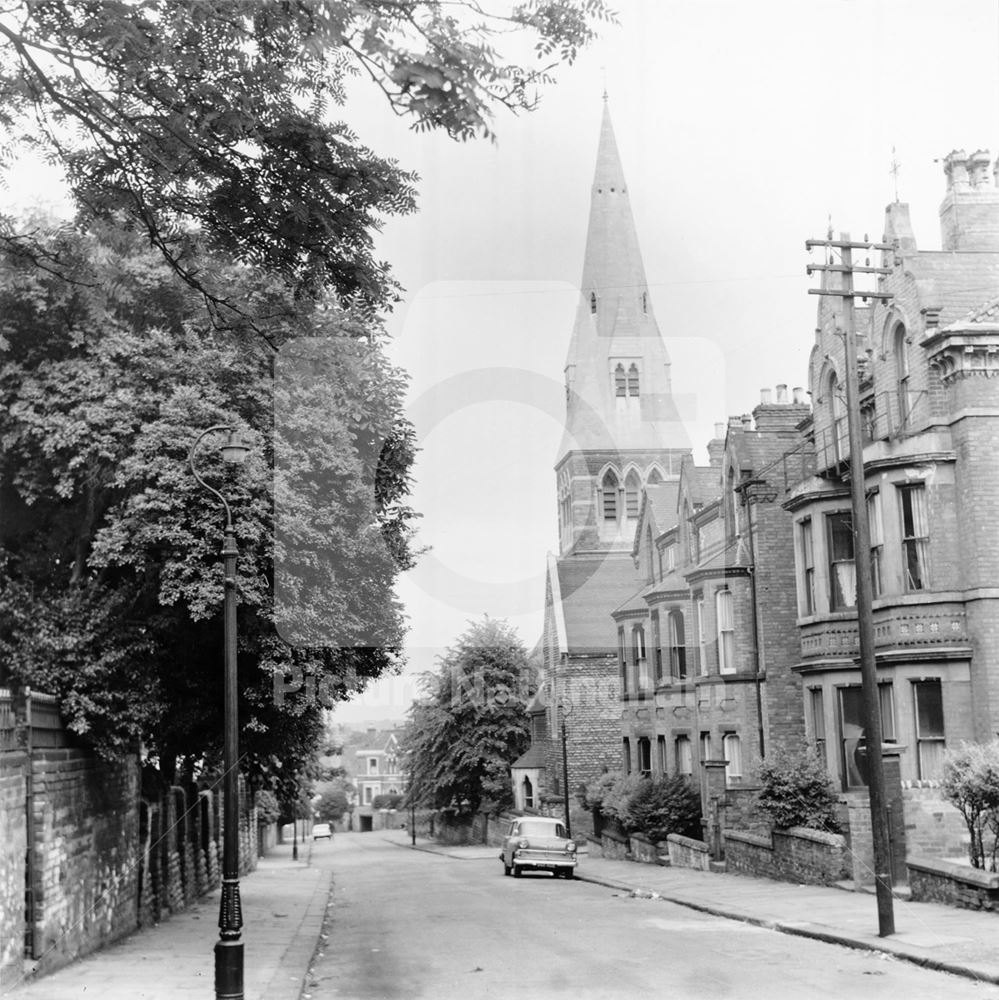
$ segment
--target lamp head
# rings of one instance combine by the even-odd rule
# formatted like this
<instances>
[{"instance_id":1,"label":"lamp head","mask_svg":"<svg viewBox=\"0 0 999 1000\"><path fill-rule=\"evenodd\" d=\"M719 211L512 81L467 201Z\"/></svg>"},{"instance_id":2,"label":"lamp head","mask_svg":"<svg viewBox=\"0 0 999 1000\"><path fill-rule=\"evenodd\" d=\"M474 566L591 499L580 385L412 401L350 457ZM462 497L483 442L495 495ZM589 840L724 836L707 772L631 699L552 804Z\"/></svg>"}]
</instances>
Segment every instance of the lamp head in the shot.
<instances>
[{"instance_id":1,"label":"lamp head","mask_svg":"<svg viewBox=\"0 0 999 1000\"><path fill-rule=\"evenodd\" d=\"M220 448L224 462L231 465L242 465L249 451L248 447L239 431L231 430Z\"/></svg>"}]
</instances>

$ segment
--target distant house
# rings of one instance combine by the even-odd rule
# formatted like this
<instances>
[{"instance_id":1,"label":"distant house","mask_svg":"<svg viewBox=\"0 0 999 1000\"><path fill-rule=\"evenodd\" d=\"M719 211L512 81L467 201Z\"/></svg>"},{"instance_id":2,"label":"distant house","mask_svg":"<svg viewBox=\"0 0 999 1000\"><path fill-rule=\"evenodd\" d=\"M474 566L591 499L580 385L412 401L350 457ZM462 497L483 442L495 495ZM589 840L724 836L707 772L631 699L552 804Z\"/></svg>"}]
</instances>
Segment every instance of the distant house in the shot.
<instances>
[{"instance_id":1,"label":"distant house","mask_svg":"<svg viewBox=\"0 0 999 1000\"><path fill-rule=\"evenodd\" d=\"M399 824L399 814L392 808L381 804L384 796L404 794L405 788L405 777L402 771L396 731L382 732L369 728L363 747L354 751L353 776L358 798L354 819L357 828L360 832L396 828Z\"/></svg>"}]
</instances>

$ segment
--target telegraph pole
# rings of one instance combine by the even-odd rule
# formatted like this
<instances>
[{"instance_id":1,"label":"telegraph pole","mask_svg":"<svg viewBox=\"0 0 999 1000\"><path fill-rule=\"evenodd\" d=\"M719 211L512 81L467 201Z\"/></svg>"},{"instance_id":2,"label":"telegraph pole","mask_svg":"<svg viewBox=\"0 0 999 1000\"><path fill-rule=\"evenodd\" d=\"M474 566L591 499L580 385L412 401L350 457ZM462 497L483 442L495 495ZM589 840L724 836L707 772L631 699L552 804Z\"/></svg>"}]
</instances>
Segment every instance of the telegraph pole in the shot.
<instances>
[{"instance_id":1,"label":"telegraph pole","mask_svg":"<svg viewBox=\"0 0 999 1000\"><path fill-rule=\"evenodd\" d=\"M828 240L806 240L806 249L825 247L841 250L842 264L809 265L806 272L825 271L841 274L840 288L810 289L808 293L839 297L842 302L842 336L844 344L854 555L856 578L856 599L871 813L879 935L885 937L895 933L890 862L890 848L882 752L882 732L875 660L872 603L873 592L870 559L870 530L868 521L859 406L859 383L853 297L888 299L893 295L888 292L854 292L853 273L890 274L892 269L853 265L852 250L895 250L894 244L849 241L849 234L841 233L839 241Z\"/></svg>"}]
</instances>

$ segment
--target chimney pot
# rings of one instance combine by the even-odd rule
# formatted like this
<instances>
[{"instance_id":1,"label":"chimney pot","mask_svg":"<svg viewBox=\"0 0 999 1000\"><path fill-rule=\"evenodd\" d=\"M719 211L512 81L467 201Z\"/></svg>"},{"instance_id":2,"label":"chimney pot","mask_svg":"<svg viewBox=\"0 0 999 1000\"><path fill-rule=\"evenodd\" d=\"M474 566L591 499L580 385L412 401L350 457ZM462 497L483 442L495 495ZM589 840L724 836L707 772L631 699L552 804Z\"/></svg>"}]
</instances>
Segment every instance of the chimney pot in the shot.
<instances>
[{"instance_id":1,"label":"chimney pot","mask_svg":"<svg viewBox=\"0 0 999 1000\"><path fill-rule=\"evenodd\" d=\"M968 170L971 187L976 190L989 187L988 169L991 161L990 153L986 150L977 150L968 158Z\"/></svg>"},{"instance_id":2,"label":"chimney pot","mask_svg":"<svg viewBox=\"0 0 999 1000\"><path fill-rule=\"evenodd\" d=\"M781 404L787 404L787 384L777 384L777 402Z\"/></svg>"},{"instance_id":3,"label":"chimney pot","mask_svg":"<svg viewBox=\"0 0 999 1000\"><path fill-rule=\"evenodd\" d=\"M729 428L741 429L742 425L742 418L738 416L730 416L728 420L728 424Z\"/></svg>"},{"instance_id":4,"label":"chimney pot","mask_svg":"<svg viewBox=\"0 0 999 1000\"><path fill-rule=\"evenodd\" d=\"M770 388L762 388L760 391L760 401L761 405L767 405L771 403L771 398L772 394Z\"/></svg>"},{"instance_id":5,"label":"chimney pot","mask_svg":"<svg viewBox=\"0 0 999 1000\"><path fill-rule=\"evenodd\" d=\"M714 435L716 439L724 439L726 431L726 424L722 422L716 422L714 425Z\"/></svg>"},{"instance_id":6,"label":"chimney pot","mask_svg":"<svg viewBox=\"0 0 999 1000\"><path fill-rule=\"evenodd\" d=\"M741 418L741 422L743 430L752 430L753 424L753 419L751 414L743 414Z\"/></svg>"},{"instance_id":7,"label":"chimney pot","mask_svg":"<svg viewBox=\"0 0 999 1000\"><path fill-rule=\"evenodd\" d=\"M793 393L793 402L796 404L801 404L805 402L804 397L804 391L803 387L794 387L792 391Z\"/></svg>"}]
</instances>

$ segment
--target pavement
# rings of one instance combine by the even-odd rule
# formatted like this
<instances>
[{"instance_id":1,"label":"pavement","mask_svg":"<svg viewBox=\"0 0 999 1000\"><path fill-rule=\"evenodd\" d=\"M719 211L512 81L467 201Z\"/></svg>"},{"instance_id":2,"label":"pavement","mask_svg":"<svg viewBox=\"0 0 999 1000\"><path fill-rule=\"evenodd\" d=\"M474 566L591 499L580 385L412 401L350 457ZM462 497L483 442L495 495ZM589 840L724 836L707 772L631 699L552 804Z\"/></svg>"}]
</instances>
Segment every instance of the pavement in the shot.
<instances>
[{"instance_id":1,"label":"pavement","mask_svg":"<svg viewBox=\"0 0 999 1000\"><path fill-rule=\"evenodd\" d=\"M641 898L661 899L716 916L737 920L788 934L884 954L931 969L949 972L978 981L999 984L999 913L968 910L899 898L892 900L896 933L880 938L876 897L872 892L856 892L837 887L802 885L740 875L607 859L581 852L576 872L578 879ZM416 849L430 851L458 859L494 859L500 874L499 849L491 846L447 847L417 838ZM412 849L411 840L399 831L383 834Z\"/></svg>"},{"instance_id":2,"label":"pavement","mask_svg":"<svg viewBox=\"0 0 999 1000\"><path fill-rule=\"evenodd\" d=\"M48 975L18 983L4 982L0 995L16 1000L163 1000L214 997L214 944L218 939L219 894L217 890L159 924L139 930L119 942ZM310 865L311 840L299 846L299 861L292 860L292 844L274 846L254 871L240 880L243 923L245 1000L299 1000L304 979L319 941L331 889L332 873Z\"/></svg>"},{"instance_id":3,"label":"pavement","mask_svg":"<svg viewBox=\"0 0 999 1000\"><path fill-rule=\"evenodd\" d=\"M896 934L880 938L875 895L832 887L807 886L743 876L613 860L581 852L576 878L636 897L669 901L696 910L794 935L874 952L987 983L999 984L999 914L896 899L894 903ZM217 939L218 892L203 897L187 910L49 975L17 984L4 983L0 994L13 1000L159 1000L214 995L214 943ZM310 865L311 841L301 846L299 861L291 860L291 845L277 845L240 884L244 919L245 1000L299 1000L306 974L323 935L323 923L330 901L332 872ZM458 860L494 860L497 875L502 878L497 846L450 847L417 837L415 849L409 834L402 830L371 833L404 848L431 852Z\"/></svg>"}]
</instances>

